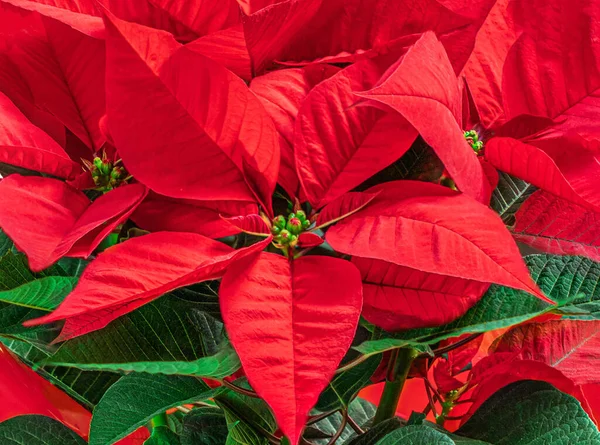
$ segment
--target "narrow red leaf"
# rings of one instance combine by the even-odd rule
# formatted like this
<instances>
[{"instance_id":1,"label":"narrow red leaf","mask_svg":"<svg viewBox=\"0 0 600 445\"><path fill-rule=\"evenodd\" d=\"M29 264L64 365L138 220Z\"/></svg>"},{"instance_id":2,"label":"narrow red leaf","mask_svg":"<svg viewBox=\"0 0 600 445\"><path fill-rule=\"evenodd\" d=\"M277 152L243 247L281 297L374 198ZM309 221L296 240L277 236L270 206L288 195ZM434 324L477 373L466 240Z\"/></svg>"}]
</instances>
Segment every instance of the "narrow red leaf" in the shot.
<instances>
[{"instance_id":1,"label":"narrow red leaf","mask_svg":"<svg viewBox=\"0 0 600 445\"><path fill-rule=\"evenodd\" d=\"M370 188L367 192L381 192L368 207L333 226L326 234L326 239L336 251L355 256L381 260L425 272L487 283L495 283L524 290L549 302L531 278L528 270L512 237L497 214L486 206L465 195L435 184L413 181L395 181Z\"/></svg>"},{"instance_id":2,"label":"narrow red leaf","mask_svg":"<svg viewBox=\"0 0 600 445\"><path fill-rule=\"evenodd\" d=\"M105 60L104 42L75 29L76 23L83 24L89 19L96 25L100 25L100 34L102 26L98 18L62 11L63 15L76 15L71 23L64 23L57 19L2 2L0 6L0 52L6 54L18 69L21 77L27 82L35 105L52 113L83 142L90 148L97 149L105 142L99 128L99 120L105 112L104 87ZM11 0L19 4L31 4L31 2ZM4 85L12 90L12 85ZM46 7L61 12L56 8Z\"/></svg>"},{"instance_id":3,"label":"narrow red leaf","mask_svg":"<svg viewBox=\"0 0 600 445\"><path fill-rule=\"evenodd\" d=\"M178 44L170 34L122 21L113 17L107 17L107 111L111 132L127 169L137 179L159 193L172 197L205 200L258 200L269 211L279 165L279 148L275 127L259 101L241 79L211 59Z\"/></svg>"},{"instance_id":4,"label":"narrow red leaf","mask_svg":"<svg viewBox=\"0 0 600 445\"><path fill-rule=\"evenodd\" d=\"M380 102L394 109L410 122L423 138L436 152L460 190L481 202L485 202L489 195L489 183L475 153L465 140L461 126L462 97L459 90L458 81L443 46L432 32L424 34L386 74L375 87L367 91L357 92L358 96Z\"/></svg>"},{"instance_id":5,"label":"narrow red leaf","mask_svg":"<svg viewBox=\"0 0 600 445\"><path fill-rule=\"evenodd\" d=\"M243 79L249 82L252 77L251 64L241 24L234 27L214 32L205 36L199 38L187 44L186 48L204 55L219 63Z\"/></svg>"},{"instance_id":6,"label":"narrow red leaf","mask_svg":"<svg viewBox=\"0 0 600 445\"><path fill-rule=\"evenodd\" d=\"M270 242L269 238L250 247L238 250L234 250L224 244L197 234L170 232L159 232L134 238L110 248L99 255L85 270L74 290L54 312L38 319L27 321L26 325L32 326L67 319L60 338L64 340L100 329L116 318L176 288L207 280L219 278L224 274L226 268L235 260L261 250Z\"/></svg>"},{"instance_id":7,"label":"narrow red leaf","mask_svg":"<svg viewBox=\"0 0 600 445\"><path fill-rule=\"evenodd\" d=\"M267 236L271 234L269 226L261 216L257 214L250 214L245 216L225 217L223 219L240 231L254 235L263 236Z\"/></svg>"},{"instance_id":8,"label":"narrow red leaf","mask_svg":"<svg viewBox=\"0 0 600 445\"><path fill-rule=\"evenodd\" d=\"M253 79L249 88L258 96L274 123L280 136L281 162L278 181L286 191L290 197L295 198L299 191L299 184L295 164L293 151L295 122L300 106L310 91L314 86L338 72L339 68L328 65L315 64L304 68L279 70L271 72Z\"/></svg>"},{"instance_id":9,"label":"narrow red leaf","mask_svg":"<svg viewBox=\"0 0 600 445\"><path fill-rule=\"evenodd\" d=\"M258 209L256 204L252 202L236 201L206 201L184 200L171 198L154 193L150 193L146 199L137 207L131 218L140 228L153 232L161 231L184 232L196 233L211 238L221 238L239 233L240 231L224 220L221 216L230 217L257 213Z\"/></svg>"},{"instance_id":10,"label":"narrow red leaf","mask_svg":"<svg viewBox=\"0 0 600 445\"><path fill-rule=\"evenodd\" d=\"M467 379L465 370L478 353L482 344L484 339L484 335L480 335L475 339L473 339L461 347L452 350L436 361L433 367L433 375L438 391L445 394L464 386ZM444 347L449 346L459 341L464 340L469 338L471 334L464 334L463 336L441 342L439 347Z\"/></svg>"},{"instance_id":11,"label":"narrow red leaf","mask_svg":"<svg viewBox=\"0 0 600 445\"><path fill-rule=\"evenodd\" d=\"M148 191L140 184L128 185L114 190L102 196L92 203L83 193L58 180L34 176L22 176L14 174L0 181L0 205L3 210L0 214L0 226L13 241L17 247L27 255L30 268L35 271L43 270L63 256L87 257L116 226L125 220L143 199Z\"/></svg>"},{"instance_id":12,"label":"narrow red leaf","mask_svg":"<svg viewBox=\"0 0 600 445\"><path fill-rule=\"evenodd\" d=\"M542 190L538 190L522 204L515 216L516 220L512 230L514 238L518 241L545 252L562 255L579 255L586 256L596 261L600 261L600 213L591 210L555 196Z\"/></svg>"},{"instance_id":13,"label":"narrow red leaf","mask_svg":"<svg viewBox=\"0 0 600 445\"><path fill-rule=\"evenodd\" d=\"M461 316L481 298L489 286L489 284L471 280L423 272L384 261L357 257L353 257L352 261L362 274L364 299L363 317L368 321L390 332L418 328L436 326L448 323Z\"/></svg>"},{"instance_id":14,"label":"narrow red leaf","mask_svg":"<svg viewBox=\"0 0 600 445\"><path fill-rule=\"evenodd\" d=\"M310 256L291 261L281 256L269 253L262 254L237 263L229 268L223 279L220 290L221 309L228 334L240 358L251 386L271 406L281 429L293 444L297 445L309 411L315 404L321 391L326 387L339 363L350 346L356 329L362 304L362 292L359 273L350 262L330 257Z\"/></svg>"},{"instance_id":15,"label":"narrow red leaf","mask_svg":"<svg viewBox=\"0 0 600 445\"><path fill-rule=\"evenodd\" d=\"M395 60L395 55L356 63L317 85L308 95L300 108L296 122L294 149L296 167L301 184L307 199L314 208L320 208L352 189L402 156L410 147L418 134L398 113L384 111L377 107L365 105L358 106L359 100L352 91L369 89L383 74L388 66Z\"/></svg>"},{"instance_id":16,"label":"narrow red leaf","mask_svg":"<svg viewBox=\"0 0 600 445\"><path fill-rule=\"evenodd\" d=\"M81 170L81 166L72 161L64 150L49 136L30 122L4 94L0 93L0 162L64 178L74 178Z\"/></svg>"},{"instance_id":17,"label":"narrow red leaf","mask_svg":"<svg viewBox=\"0 0 600 445\"><path fill-rule=\"evenodd\" d=\"M268 6L282 2L286 0L237 0L237 1L245 15L250 15Z\"/></svg>"},{"instance_id":18,"label":"narrow red leaf","mask_svg":"<svg viewBox=\"0 0 600 445\"><path fill-rule=\"evenodd\" d=\"M316 228L322 228L341 220L353 214L367 206L378 194L363 193L361 192L348 192L327 205L319 212L316 223Z\"/></svg>"},{"instance_id":19,"label":"narrow red leaf","mask_svg":"<svg viewBox=\"0 0 600 445\"><path fill-rule=\"evenodd\" d=\"M496 344L495 353L515 353L519 359L542 362L560 371L577 385L600 382L600 369L590 358L594 357L600 347L600 321L581 321L561 320L542 323L533 323L517 327L504 334Z\"/></svg>"}]
</instances>

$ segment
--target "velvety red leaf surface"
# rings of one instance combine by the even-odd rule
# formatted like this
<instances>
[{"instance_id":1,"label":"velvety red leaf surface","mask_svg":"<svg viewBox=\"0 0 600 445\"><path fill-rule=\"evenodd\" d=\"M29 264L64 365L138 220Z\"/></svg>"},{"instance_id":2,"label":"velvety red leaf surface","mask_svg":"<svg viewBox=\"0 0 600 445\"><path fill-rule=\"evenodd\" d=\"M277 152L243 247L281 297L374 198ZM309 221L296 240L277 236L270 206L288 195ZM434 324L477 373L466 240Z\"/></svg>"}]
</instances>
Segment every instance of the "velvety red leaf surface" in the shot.
<instances>
[{"instance_id":1,"label":"velvety red leaf surface","mask_svg":"<svg viewBox=\"0 0 600 445\"><path fill-rule=\"evenodd\" d=\"M237 216L223 219L227 222L233 226L239 231L255 235L265 236L271 234L270 229L266 222L260 215L254 214L251 214L243 216Z\"/></svg>"},{"instance_id":2,"label":"velvety red leaf surface","mask_svg":"<svg viewBox=\"0 0 600 445\"><path fill-rule=\"evenodd\" d=\"M98 126L99 120L105 112L104 85L105 74L104 41L88 35L59 20L3 2L0 6L0 53L7 56L29 88L34 105L48 111L55 116L81 140L90 148L97 149L105 142ZM7 77L2 88L10 96L12 90L20 87L11 83ZM94 17L93 25L95 31L101 23ZM31 2L15 1L17 5ZM0 71L6 69L2 64Z\"/></svg>"},{"instance_id":3,"label":"velvety red leaf surface","mask_svg":"<svg viewBox=\"0 0 600 445\"><path fill-rule=\"evenodd\" d=\"M360 210L369 204L378 194L372 194L360 192L348 192L324 207L319 213L317 217L316 224L317 227L323 227L332 224L345 218Z\"/></svg>"},{"instance_id":4,"label":"velvety red leaf surface","mask_svg":"<svg viewBox=\"0 0 600 445\"><path fill-rule=\"evenodd\" d=\"M464 386L466 377L460 377L461 374L465 374L465 370L479 352L484 339L484 335L479 335L477 338L470 341L465 345L450 351L445 356L438 359L433 367L433 375L438 391L443 394L447 394L451 391L456 390ZM439 346L440 348L449 346L459 341L464 340L469 338L471 334L465 334L463 336L441 342Z\"/></svg>"},{"instance_id":5,"label":"velvety red leaf surface","mask_svg":"<svg viewBox=\"0 0 600 445\"><path fill-rule=\"evenodd\" d=\"M515 215L515 223L512 230L514 238L518 241L544 252L561 255L581 255L600 262L600 213L593 211L551 194L540 189L524 202Z\"/></svg>"},{"instance_id":6,"label":"velvety red leaf surface","mask_svg":"<svg viewBox=\"0 0 600 445\"><path fill-rule=\"evenodd\" d=\"M352 261L360 271L363 282L364 304L362 316L368 321L390 332L409 329L442 325L460 317L481 298L489 286L489 284L476 281L424 272L383 261L366 258L354 257Z\"/></svg>"},{"instance_id":7,"label":"velvety red leaf surface","mask_svg":"<svg viewBox=\"0 0 600 445\"><path fill-rule=\"evenodd\" d=\"M410 122L423 138L436 152L460 190L481 202L489 202L490 186L475 153L465 140L460 124L462 113L462 98L457 79L443 46L431 31L421 37L396 64L392 66L374 88L356 94L361 97L374 100L389 106L399 113Z\"/></svg>"},{"instance_id":8,"label":"velvety red leaf surface","mask_svg":"<svg viewBox=\"0 0 600 445\"><path fill-rule=\"evenodd\" d=\"M298 237L298 246L302 248L316 247L324 243L324 239L316 234L309 232L303 232Z\"/></svg>"},{"instance_id":9,"label":"velvety red leaf surface","mask_svg":"<svg viewBox=\"0 0 600 445\"><path fill-rule=\"evenodd\" d=\"M220 238L236 234L241 232L222 218L253 214L259 210L254 202L234 201L206 201L186 200L171 198L154 193L150 193L146 199L137 207L131 218L140 228L153 232L162 231L184 232L197 233L212 238Z\"/></svg>"},{"instance_id":10,"label":"velvety red leaf surface","mask_svg":"<svg viewBox=\"0 0 600 445\"><path fill-rule=\"evenodd\" d=\"M209 58L178 44L170 34L107 17L107 113L110 130L128 171L153 190L167 196L205 200L259 200L265 209L270 209L272 192L277 178L279 161L278 137L274 126L260 102L250 91L242 80Z\"/></svg>"},{"instance_id":11,"label":"velvety red leaf surface","mask_svg":"<svg viewBox=\"0 0 600 445\"><path fill-rule=\"evenodd\" d=\"M375 84L396 57L392 56L359 62L343 70L316 86L308 95L300 108L296 122L294 145L295 164L305 196L314 208L320 208L349 191L402 156L410 147L418 133L397 113L384 111L377 107L363 104L359 106L360 99L352 92L368 89Z\"/></svg>"},{"instance_id":12,"label":"velvety red leaf surface","mask_svg":"<svg viewBox=\"0 0 600 445\"><path fill-rule=\"evenodd\" d=\"M600 322L594 321L578 321L562 320L543 323L534 323L514 328L502 336L495 347L495 353L515 353L519 359L542 362L560 371L576 385L580 385L599 382L600 376L600 368L594 363L594 359L600 346Z\"/></svg>"},{"instance_id":13,"label":"velvety red leaf surface","mask_svg":"<svg viewBox=\"0 0 600 445\"><path fill-rule=\"evenodd\" d=\"M326 239L335 250L354 256L385 261L425 272L487 283L496 283L527 291L546 301L547 299L532 280L515 243L497 214L484 205L465 195L435 184L413 181L395 181L370 188L368 192L380 192L369 206L335 225L326 233Z\"/></svg>"},{"instance_id":14,"label":"velvety red leaf surface","mask_svg":"<svg viewBox=\"0 0 600 445\"><path fill-rule=\"evenodd\" d=\"M80 165L72 161L64 150L58 143L28 120L6 96L0 93L0 162L9 163L20 167L49 174L63 178L72 178L81 171Z\"/></svg>"},{"instance_id":15,"label":"velvety red leaf surface","mask_svg":"<svg viewBox=\"0 0 600 445\"><path fill-rule=\"evenodd\" d=\"M43 317L27 322L29 326L67 319L59 340L64 340L99 329L120 316L176 288L207 280L219 278L223 275L225 270L233 261L251 253L261 250L270 242L269 238L248 248L234 250L224 244L203 236L191 233L157 232L145 236L133 238L123 243L111 247L98 256L85 270L75 288L55 311Z\"/></svg>"},{"instance_id":16,"label":"velvety red leaf surface","mask_svg":"<svg viewBox=\"0 0 600 445\"><path fill-rule=\"evenodd\" d=\"M297 444L309 411L315 404L321 391L326 387L339 363L350 346L356 329L362 304L362 290L359 273L350 262L330 257L310 256L291 261L282 256L269 253L263 253L232 265L224 276L220 289L220 304L227 332L239 356L251 386L272 408L281 430L287 435L292 444Z\"/></svg>"},{"instance_id":17,"label":"velvety red leaf surface","mask_svg":"<svg viewBox=\"0 0 600 445\"><path fill-rule=\"evenodd\" d=\"M113 229L127 218L146 195L147 189L139 184L128 185L114 190L104 195L92 203L83 193L58 180L34 176L23 176L14 174L0 181L0 205L3 210L0 214L0 226L13 241L17 247L27 255L30 268L35 271L43 270L63 256L87 257Z\"/></svg>"},{"instance_id":18,"label":"velvety red leaf surface","mask_svg":"<svg viewBox=\"0 0 600 445\"><path fill-rule=\"evenodd\" d=\"M278 182L286 191L290 197L294 198L299 193L299 184L296 172L294 156L294 128L299 109L303 101L314 86L338 72L339 68L333 66L316 64L303 68L294 68L276 71L254 78L250 84L250 88L259 98L275 125L280 136L281 160Z\"/></svg>"}]
</instances>

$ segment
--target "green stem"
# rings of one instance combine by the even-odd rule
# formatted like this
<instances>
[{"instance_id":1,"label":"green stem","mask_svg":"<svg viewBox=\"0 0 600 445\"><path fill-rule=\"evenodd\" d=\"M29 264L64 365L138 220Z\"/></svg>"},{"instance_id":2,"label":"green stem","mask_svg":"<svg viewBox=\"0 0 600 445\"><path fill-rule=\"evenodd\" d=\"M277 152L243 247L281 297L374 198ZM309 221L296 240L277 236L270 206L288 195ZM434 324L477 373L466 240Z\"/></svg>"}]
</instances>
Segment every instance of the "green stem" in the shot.
<instances>
[{"instance_id":1,"label":"green stem","mask_svg":"<svg viewBox=\"0 0 600 445\"><path fill-rule=\"evenodd\" d=\"M417 357L418 352L411 348L396 349L392 351L388 368L388 374L381 399L375 415L373 426L383 421L394 417L397 408L401 393L413 361Z\"/></svg>"},{"instance_id":2,"label":"green stem","mask_svg":"<svg viewBox=\"0 0 600 445\"><path fill-rule=\"evenodd\" d=\"M168 426L168 420L167 415L164 411L163 413L157 415L152 418L151 421L152 428L155 428L161 426Z\"/></svg>"}]
</instances>

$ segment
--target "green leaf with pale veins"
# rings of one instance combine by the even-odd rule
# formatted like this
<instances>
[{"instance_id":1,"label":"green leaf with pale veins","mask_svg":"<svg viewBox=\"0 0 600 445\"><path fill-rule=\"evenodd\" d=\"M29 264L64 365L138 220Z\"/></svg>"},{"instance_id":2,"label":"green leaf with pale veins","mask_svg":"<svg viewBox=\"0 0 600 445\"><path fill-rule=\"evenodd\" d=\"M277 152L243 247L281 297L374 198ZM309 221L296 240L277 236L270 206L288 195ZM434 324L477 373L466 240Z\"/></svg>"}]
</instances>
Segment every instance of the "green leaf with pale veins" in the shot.
<instances>
[{"instance_id":1,"label":"green leaf with pale veins","mask_svg":"<svg viewBox=\"0 0 600 445\"><path fill-rule=\"evenodd\" d=\"M214 397L221 392L223 388L211 389L199 379L191 377L139 374L131 374L121 378L106 392L94 410L91 424L89 445L110 445L128 435L149 421L155 416L173 407Z\"/></svg>"},{"instance_id":2,"label":"green leaf with pale veins","mask_svg":"<svg viewBox=\"0 0 600 445\"><path fill-rule=\"evenodd\" d=\"M105 371L122 372L142 372L152 374L183 375L187 375L200 377L221 378L228 376L236 372L241 366L239 359L236 353L230 345L225 345L220 351L213 355L188 362L184 361L164 361L96 364L90 363L85 364L75 363L63 363L53 358L44 363L48 365L72 367L83 370Z\"/></svg>"},{"instance_id":3,"label":"green leaf with pale veins","mask_svg":"<svg viewBox=\"0 0 600 445\"><path fill-rule=\"evenodd\" d=\"M377 445L455 445L455 442L445 434L425 425L413 425L398 429L396 429L375 444Z\"/></svg>"},{"instance_id":4,"label":"green leaf with pale veins","mask_svg":"<svg viewBox=\"0 0 600 445\"><path fill-rule=\"evenodd\" d=\"M224 330L221 323L209 323L199 327L195 318L191 316L195 309L194 304L165 296L117 319L104 328L65 342L51 358L49 362L71 366L109 364L131 364L135 362L192 362L204 357L207 352L212 352L215 339L225 341Z\"/></svg>"},{"instance_id":5,"label":"green leaf with pale veins","mask_svg":"<svg viewBox=\"0 0 600 445\"><path fill-rule=\"evenodd\" d=\"M355 437L348 442L347 445L375 445L380 440L395 430L401 427L402 423L398 417L394 417L382 422L373 427L363 434Z\"/></svg>"},{"instance_id":6,"label":"green leaf with pale veins","mask_svg":"<svg viewBox=\"0 0 600 445\"><path fill-rule=\"evenodd\" d=\"M205 407L201 407L193 410L184 417L182 433L180 437L181 445L220 445L226 442L228 434L227 422L223 411L217 408Z\"/></svg>"},{"instance_id":7,"label":"green leaf with pale veins","mask_svg":"<svg viewBox=\"0 0 600 445\"><path fill-rule=\"evenodd\" d=\"M27 415L12 418L0 423L0 444L5 445L84 445L87 443L74 432L59 422L51 418L38 415Z\"/></svg>"},{"instance_id":8,"label":"green leaf with pale veins","mask_svg":"<svg viewBox=\"0 0 600 445\"><path fill-rule=\"evenodd\" d=\"M520 381L507 386L491 396L457 432L459 435L473 438L488 442L494 445L547 445L554 444L600 445L600 433L576 399L559 391L548 383L536 381Z\"/></svg>"},{"instance_id":9,"label":"green leaf with pale veins","mask_svg":"<svg viewBox=\"0 0 600 445\"><path fill-rule=\"evenodd\" d=\"M497 187L492 193L491 204L492 209L496 211L507 225L513 225L515 221L514 216L516 212L524 201L536 190L536 187L522 180L503 172L499 172L499 181Z\"/></svg>"},{"instance_id":10,"label":"green leaf with pale veins","mask_svg":"<svg viewBox=\"0 0 600 445\"><path fill-rule=\"evenodd\" d=\"M369 384L371 377L379 365L382 356L375 356L369 358L364 362L347 370L337 374L334 377L321 394L317 403L316 409L322 412L326 412L338 408L347 406L356 396L361 389Z\"/></svg>"},{"instance_id":11,"label":"green leaf with pale veins","mask_svg":"<svg viewBox=\"0 0 600 445\"><path fill-rule=\"evenodd\" d=\"M0 257L4 255L7 252L12 249L13 245L12 241L11 241L5 233L0 229Z\"/></svg>"},{"instance_id":12,"label":"green leaf with pale veins","mask_svg":"<svg viewBox=\"0 0 600 445\"><path fill-rule=\"evenodd\" d=\"M358 398L351 402L348 408L348 415L363 429L370 426L376 411L376 407L368 401ZM342 415L338 412L318 422L313 426L330 436L333 436L341 426ZM356 436L355 431L348 425L346 425L340 437L336 443L341 445L345 444ZM320 439L314 442L318 445L326 445L330 441L327 439Z\"/></svg>"},{"instance_id":13,"label":"green leaf with pale veins","mask_svg":"<svg viewBox=\"0 0 600 445\"><path fill-rule=\"evenodd\" d=\"M179 436L172 431L166 426L160 426L153 428L151 435L144 443L144 445L180 445L180 440Z\"/></svg>"},{"instance_id":14,"label":"green leaf with pale veins","mask_svg":"<svg viewBox=\"0 0 600 445\"><path fill-rule=\"evenodd\" d=\"M0 302L8 303L32 309L42 310L48 312L54 310L73 289L78 281L78 277L70 277L50 276L26 283L9 290L0 291Z\"/></svg>"}]
</instances>

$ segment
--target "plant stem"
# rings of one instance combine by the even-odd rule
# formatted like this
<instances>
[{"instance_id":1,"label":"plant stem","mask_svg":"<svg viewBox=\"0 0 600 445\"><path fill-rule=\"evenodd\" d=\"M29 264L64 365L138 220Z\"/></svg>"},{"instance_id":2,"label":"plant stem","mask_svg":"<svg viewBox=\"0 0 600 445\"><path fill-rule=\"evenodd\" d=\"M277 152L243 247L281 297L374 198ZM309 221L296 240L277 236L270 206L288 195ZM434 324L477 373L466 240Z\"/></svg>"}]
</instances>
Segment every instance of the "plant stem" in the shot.
<instances>
[{"instance_id":1,"label":"plant stem","mask_svg":"<svg viewBox=\"0 0 600 445\"><path fill-rule=\"evenodd\" d=\"M152 428L155 428L161 426L168 426L168 420L167 415L164 411L163 413L157 415L152 418L151 421Z\"/></svg>"},{"instance_id":2,"label":"plant stem","mask_svg":"<svg viewBox=\"0 0 600 445\"><path fill-rule=\"evenodd\" d=\"M373 424L374 426L383 421L394 417L403 387L413 361L417 357L418 352L411 348L393 349L388 368L388 373L382 396L377 409Z\"/></svg>"}]
</instances>

